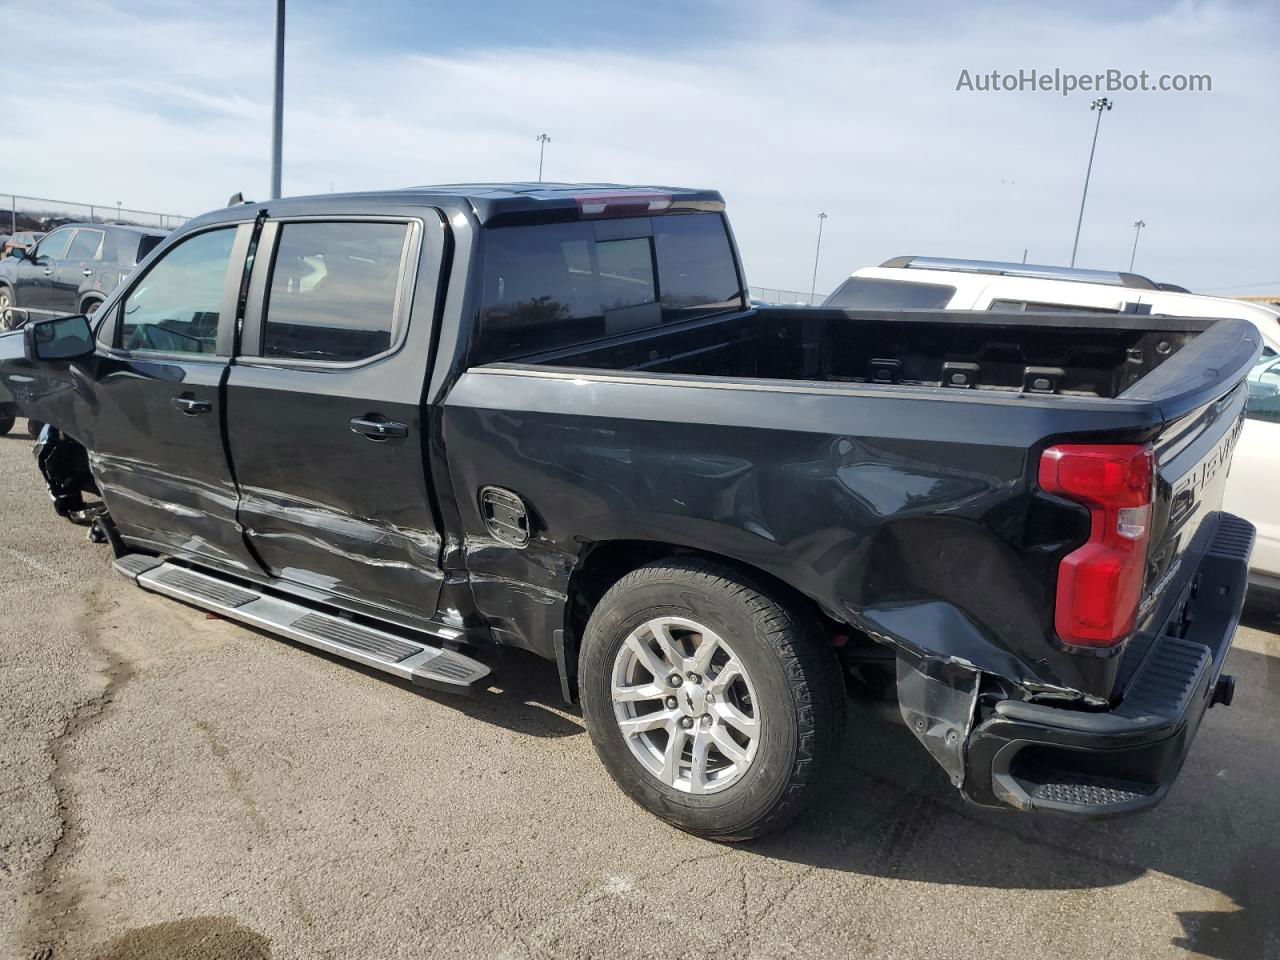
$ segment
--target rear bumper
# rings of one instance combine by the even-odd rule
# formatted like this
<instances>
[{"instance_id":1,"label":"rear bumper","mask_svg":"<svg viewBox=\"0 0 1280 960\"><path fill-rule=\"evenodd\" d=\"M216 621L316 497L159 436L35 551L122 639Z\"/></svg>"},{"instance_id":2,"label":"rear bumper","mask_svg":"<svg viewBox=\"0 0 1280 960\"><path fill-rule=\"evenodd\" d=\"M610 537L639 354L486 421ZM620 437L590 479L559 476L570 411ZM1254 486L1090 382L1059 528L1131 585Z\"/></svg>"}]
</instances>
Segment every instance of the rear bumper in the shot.
<instances>
[{"instance_id":1,"label":"rear bumper","mask_svg":"<svg viewBox=\"0 0 1280 960\"><path fill-rule=\"evenodd\" d=\"M1129 654L1141 657L1113 708L1104 712L1088 712L1011 700L1000 702L986 719L974 726L967 741L962 793L977 804L1096 817L1136 812L1157 805L1176 779L1206 710L1215 703L1230 703L1231 679L1220 675L1244 604L1254 527L1238 517L1222 513L1212 539L1173 614L1153 637L1132 639Z\"/></svg>"}]
</instances>

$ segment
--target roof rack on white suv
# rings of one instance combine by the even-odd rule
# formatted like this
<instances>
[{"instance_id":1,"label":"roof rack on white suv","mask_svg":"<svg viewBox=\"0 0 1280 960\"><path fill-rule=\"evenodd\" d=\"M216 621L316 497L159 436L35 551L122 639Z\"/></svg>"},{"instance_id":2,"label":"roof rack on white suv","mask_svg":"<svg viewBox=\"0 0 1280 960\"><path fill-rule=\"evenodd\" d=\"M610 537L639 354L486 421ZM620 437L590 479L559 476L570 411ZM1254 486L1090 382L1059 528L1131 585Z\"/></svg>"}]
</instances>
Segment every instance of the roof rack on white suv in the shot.
<instances>
[{"instance_id":1,"label":"roof rack on white suv","mask_svg":"<svg viewBox=\"0 0 1280 960\"><path fill-rule=\"evenodd\" d=\"M1133 273L1008 262L912 256L887 259L880 267L940 270L997 275L1028 277L1103 284L1141 289L1158 289L1158 285L1150 279Z\"/></svg>"},{"instance_id":2,"label":"roof rack on white suv","mask_svg":"<svg viewBox=\"0 0 1280 960\"><path fill-rule=\"evenodd\" d=\"M1150 314L1170 316L1248 319L1260 330L1270 355L1280 354L1280 311L1273 306L1190 293L1175 284L1157 283L1135 274L1007 262L923 257L895 257L876 267L859 267L822 302L824 306L846 309L876 309L975 310L1001 312L1069 312L1099 314Z\"/></svg>"}]
</instances>

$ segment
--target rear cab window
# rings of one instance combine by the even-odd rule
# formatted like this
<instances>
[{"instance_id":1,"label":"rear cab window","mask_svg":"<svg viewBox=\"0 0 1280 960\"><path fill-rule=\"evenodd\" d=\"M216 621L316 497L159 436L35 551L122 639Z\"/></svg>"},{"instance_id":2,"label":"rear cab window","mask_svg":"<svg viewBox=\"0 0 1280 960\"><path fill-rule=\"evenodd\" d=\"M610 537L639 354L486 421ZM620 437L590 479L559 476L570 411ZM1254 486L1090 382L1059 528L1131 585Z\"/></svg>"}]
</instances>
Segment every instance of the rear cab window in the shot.
<instances>
[{"instance_id":1,"label":"rear cab window","mask_svg":"<svg viewBox=\"0 0 1280 960\"><path fill-rule=\"evenodd\" d=\"M479 318L471 357L474 364L500 360L744 307L740 276L722 216L714 212L490 228L485 234Z\"/></svg>"}]
</instances>

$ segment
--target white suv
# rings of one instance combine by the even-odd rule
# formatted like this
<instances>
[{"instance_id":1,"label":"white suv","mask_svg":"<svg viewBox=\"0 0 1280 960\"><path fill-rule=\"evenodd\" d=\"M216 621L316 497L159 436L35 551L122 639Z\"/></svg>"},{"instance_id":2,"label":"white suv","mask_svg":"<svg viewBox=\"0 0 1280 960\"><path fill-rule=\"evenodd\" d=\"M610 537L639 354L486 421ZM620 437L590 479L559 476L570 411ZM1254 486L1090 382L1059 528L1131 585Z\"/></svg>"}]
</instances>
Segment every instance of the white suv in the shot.
<instances>
[{"instance_id":1,"label":"white suv","mask_svg":"<svg viewBox=\"0 0 1280 960\"><path fill-rule=\"evenodd\" d=\"M1265 346L1262 359L1249 377L1249 403L1244 427L1235 451L1223 509L1249 519L1257 526L1258 538L1252 557L1251 580L1267 587L1280 588L1280 500L1274 496L1274 486L1280 475L1280 311L1260 304L1194 294L1170 284L1158 284L1136 274L1011 263L901 256L876 267L859 268L826 299L823 306L862 309L952 309L1030 312L1148 313L1175 316L1246 318L1259 329Z\"/></svg>"}]
</instances>

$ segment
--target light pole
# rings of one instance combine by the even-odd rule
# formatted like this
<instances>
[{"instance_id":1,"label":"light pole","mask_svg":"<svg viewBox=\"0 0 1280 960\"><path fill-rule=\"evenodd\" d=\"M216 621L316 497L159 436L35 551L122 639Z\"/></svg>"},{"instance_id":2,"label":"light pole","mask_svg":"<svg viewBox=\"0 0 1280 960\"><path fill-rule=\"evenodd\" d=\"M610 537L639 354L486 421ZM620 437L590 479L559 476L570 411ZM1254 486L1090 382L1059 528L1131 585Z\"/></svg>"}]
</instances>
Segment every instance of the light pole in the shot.
<instances>
[{"instance_id":1,"label":"light pole","mask_svg":"<svg viewBox=\"0 0 1280 960\"><path fill-rule=\"evenodd\" d=\"M275 51L273 106L272 151L270 198L275 199L281 197L282 139L284 70L285 0L277 0L276 7Z\"/></svg>"},{"instance_id":2,"label":"light pole","mask_svg":"<svg viewBox=\"0 0 1280 960\"><path fill-rule=\"evenodd\" d=\"M1098 111L1086 174L1073 247L1070 266L1074 267L1085 204L1101 119L1103 112L1111 110L1114 102L1104 97L1095 99L1091 102L1090 109Z\"/></svg>"},{"instance_id":3,"label":"light pole","mask_svg":"<svg viewBox=\"0 0 1280 960\"><path fill-rule=\"evenodd\" d=\"M1134 221L1135 235L1129 268L1129 272L1133 271L1136 254L1136 250L1141 229L1146 226L1145 221L1141 220Z\"/></svg>"},{"instance_id":4,"label":"light pole","mask_svg":"<svg viewBox=\"0 0 1280 960\"><path fill-rule=\"evenodd\" d=\"M543 178L543 161L546 144L550 142L551 138L545 133L542 133L536 138L540 144L538 178L538 182L542 182Z\"/></svg>"},{"instance_id":5,"label":"light pole","mask_svg":"<svg viewBox=\"0 0 1280 960\"><path fill-rule=\"evenodd\" d=\"M811 286L811 295L810 306L812 304L816 290L816 277L818 269L823 224L828 215L824 212L818 213L819 227L818 232L812 283Z\"/></svg>"},{"instance_id":6,"label":"light pole","mask_svg":"<svg viewBox=\"0 0 1280 960\"><path fill-rule=\"evenodd\" d=\"M116 202L117 208L117 223L122 222L122 214L121 212L122 204L121 200Z\"/></svg>"}]
</instances>

